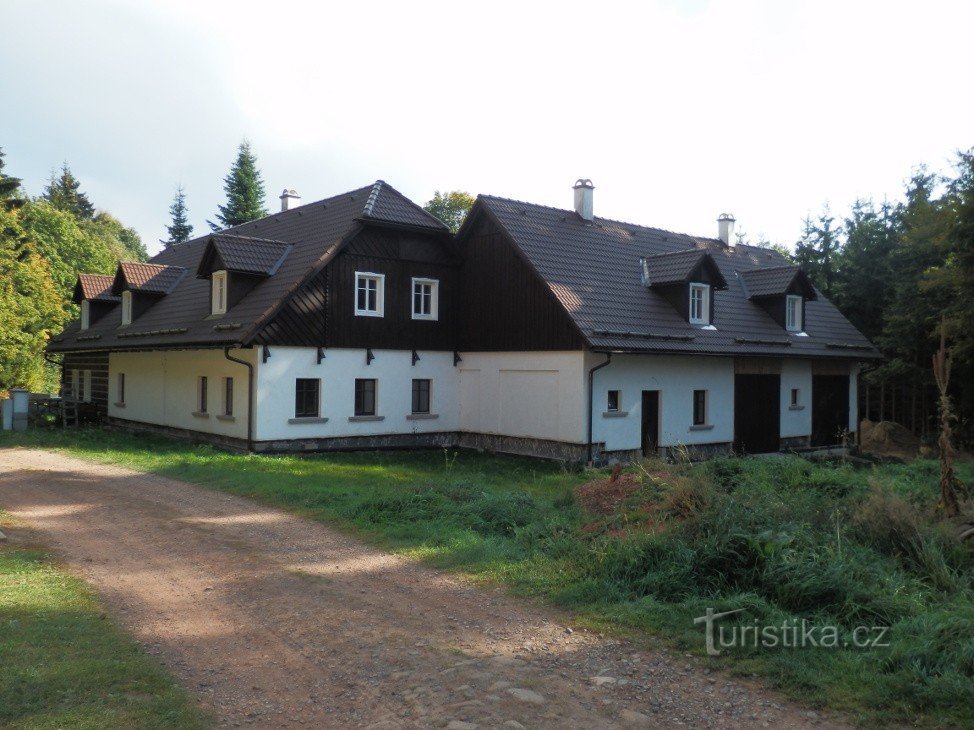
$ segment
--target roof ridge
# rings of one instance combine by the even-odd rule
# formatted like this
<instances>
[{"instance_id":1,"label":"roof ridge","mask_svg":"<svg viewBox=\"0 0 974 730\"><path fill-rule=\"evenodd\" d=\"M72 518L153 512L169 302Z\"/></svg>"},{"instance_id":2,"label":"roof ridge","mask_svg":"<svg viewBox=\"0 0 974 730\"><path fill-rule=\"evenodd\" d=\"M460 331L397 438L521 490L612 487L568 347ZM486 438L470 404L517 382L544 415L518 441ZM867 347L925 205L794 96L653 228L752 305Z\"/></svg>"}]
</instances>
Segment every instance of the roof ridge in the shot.
<instances>
[{"instance_id":1,"label":"roof ridge","mask_svg":"<svg viewBox=\"0 0 974 730\"><path fill-rule=\"evenodd\" d=\"M801 271L801 267L796 264L784 264L781 265L765 267L761 267L750 269L740 272L742 275L760 272L771 272L788 269L789 270L793 269L797 271Z\"/></svg>"},{"instance_id":2,"label":"roof ridge","mask_svg":"<svg viewBox=\"0 0 974 730\"><path fill-rule=\"evenodd\" d=\"M228 234L224 232L212 232L209 237L222 237L240 239L285 246L291 245L284 241L273 239L264 238L252 236L247 236L236 234Z\"/></svg>"},{"instance_id":3,"label":"roof ridge","mask_svg":"<svg viewBox=\"0 0 974 730\"><path fill-rule=\"evenodd\" d=\"M645 230L658 231L663 233L686 237L697 241L712 242L724 245L720 239L703 236L645 225L616 219L612 219L596 215L593 220L616 224L623 226L629 226ZM503 201L531 206L568 214L576 214L574 210L500 196L487 194L479 194L478 197Z\"/></svg>"},{"instance_id":4,"label":"roof ridge","mask_svg":"<svg viewBox=\"0 0 974 730\"><path fill-rule=\"evenodd\" d=\"M372 217L374 206L377 201L383 185L385 182L380 179L373 184L370 194L363 211L363 216L368 217Z\"/></svg>"}]
</instances>

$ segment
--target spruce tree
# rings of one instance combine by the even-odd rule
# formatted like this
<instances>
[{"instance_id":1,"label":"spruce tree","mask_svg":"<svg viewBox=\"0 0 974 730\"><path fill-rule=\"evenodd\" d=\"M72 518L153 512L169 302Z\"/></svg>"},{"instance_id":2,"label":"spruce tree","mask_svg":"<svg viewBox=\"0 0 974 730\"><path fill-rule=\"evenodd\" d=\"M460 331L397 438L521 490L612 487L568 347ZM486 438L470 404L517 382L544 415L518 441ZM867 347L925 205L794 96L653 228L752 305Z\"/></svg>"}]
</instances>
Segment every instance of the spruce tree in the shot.
<instances>
[{"instance_id":1,"label":"spruce tree","mask_svg":"<svg viewBox=\"0 0 974 730\"><path fill-rule=\"evenodd\" d=\"M185 242L189 240L193 231L193 227L188 221L187 208L185 202L185 193L183 187L179 185L169 210L171 217L172 223L166 227L169 234L169 239L162 242L167 248Z\"/></svg>"},{"instance_id":2,"label":"spruce tree","mask_svg":"<svg viewBox=\"0 0 974 730\"><path fill-rule=\"evenodd\" d=\"M264 185L257 164L256 158L252 152L249 142L244 140L239 147L237 157L224 181L224 188L227 198L227 204L218 206L219 212L216 217L220 225L207 221L213 230L232 227L253 220L267 216L268 212L264 206Z\"/></svg>"},{"instance_id":3,"label":"spruce tree","mask_svg":"<svg viewBox=\"0 0 974 730\"><path fill-rule=\"evenodd\" d=\"M21 179L6 176L3 171L5 166L4 158L5 154L0 147L0 200L6 200L12 198L19 189L21 184Z\"/></svg>"},{"instance_id":4,"label":"spruce tree","mask_svg":"<svg viewBox=\"0 0 974 730\"><path fill-rule=\"evenodd\" d=\"M70 170L68 164L64 162L59 176L53 172L51 179L42 197L50 202L52 206L60 210L70 213L79 219L93 219L95 210L85 193L80 191L80 183Z\"/></svg>"}]
</instances>

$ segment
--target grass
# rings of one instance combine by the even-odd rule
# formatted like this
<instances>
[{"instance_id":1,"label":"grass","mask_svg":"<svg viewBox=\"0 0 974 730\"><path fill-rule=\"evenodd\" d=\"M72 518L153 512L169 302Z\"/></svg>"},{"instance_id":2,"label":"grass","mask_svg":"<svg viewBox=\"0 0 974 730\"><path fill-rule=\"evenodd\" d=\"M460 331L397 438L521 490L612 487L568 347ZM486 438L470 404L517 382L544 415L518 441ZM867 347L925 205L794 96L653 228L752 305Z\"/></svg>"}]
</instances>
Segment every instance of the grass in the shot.
<instances>
[{"instance_id":1,"label":"grass","mask_svg":"<svg viewBox=\"0 0 974 730\"><path fill-rule=\"evenodd\" d=\"M460 453L366 453L319 456L243 456L173 441L91 430L71 433L39 431L0 438L0 444L36 445L190 481L248 497L351 530L380 545L569 610L581 623L703 656L702 628L691 621L707 610L745 609L734 623L766 625L804 619L818 626L833 625L844 642L856 626L888 627L888 648L729 649L707 661L741 675L754 676L811 706L845 711L864 724L972 725L974 715L974 546L963 546L934 513L939 469L934 461L860 468L844 462L814 463L797 457L724 459L693 465L651 464L635 473L637 490L608 515L585 514L573 489L595 475L527 459ZM960 478L974 482L974 464L961 464Z\"/></svg>"},{"instance_id":2,"label":"grass","mask_svg":"<svg viewBox=\"0 0 974 730\"><path fill-rule=\"evenodd\" d=\"M41 548L0 544L0 726L7 728L102 728L106 727L181 728L205 727L205 720L184 691L109 620L90 589L82 582L60 571ZM10 530L11 518L0 509L0 527Z\"/></svg>"}]
</instances>

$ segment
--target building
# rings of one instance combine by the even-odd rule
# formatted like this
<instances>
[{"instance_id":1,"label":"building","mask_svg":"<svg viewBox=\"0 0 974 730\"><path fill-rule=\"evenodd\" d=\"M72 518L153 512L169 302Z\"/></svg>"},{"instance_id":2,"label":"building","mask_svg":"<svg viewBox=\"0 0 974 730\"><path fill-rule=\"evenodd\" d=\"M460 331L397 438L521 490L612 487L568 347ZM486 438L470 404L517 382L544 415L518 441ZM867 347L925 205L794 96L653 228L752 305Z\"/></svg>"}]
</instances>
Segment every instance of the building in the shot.
<instances>
[{"instance_id":1,"label":"building","mask_svg":"<svg viewBox=\"0 0 974 730\"><path fill-rule=\"evenodd\" d=\"M281 213L169 248L147 264L121 263L114 278L81 274L75 294L82 316L48 347L63 358L65 388L118 425L163 431L261 451L460 446L588 461L684 448L699 454L731 451L760 452L838 445L855 429L859 364L879 357L877 351L811 284L805 274L773 250L734 244L732 216L720 216L717 238L695 237L594 217L593 185L584 179L575 184L573 211L480 195L457 236L384 182L304 206L292 191L284 191Z\"/></svg>"}]
</instances>

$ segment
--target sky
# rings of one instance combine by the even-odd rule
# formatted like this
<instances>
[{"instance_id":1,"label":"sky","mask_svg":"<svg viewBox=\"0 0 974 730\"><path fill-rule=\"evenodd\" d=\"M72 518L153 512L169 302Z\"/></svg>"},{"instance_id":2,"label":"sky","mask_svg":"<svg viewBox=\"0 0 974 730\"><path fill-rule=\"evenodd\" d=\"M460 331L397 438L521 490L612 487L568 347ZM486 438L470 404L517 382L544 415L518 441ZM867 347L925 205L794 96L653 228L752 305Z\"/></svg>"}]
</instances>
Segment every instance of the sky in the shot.
<instances>
[{"instance_id":1,"label":"sky","mask_svg":"<svg viewBox=\"0 0 974 730\"><path fill-rule=\"evenodd\" d=\"M278 210L281 190L294 187L308 203L383 179L421 205L437 190L465 190L572 208L572 182L581 177L595 181L595 215L699 235L716 236L718 213L731 212L746 235L792 246L800 235L802 220L828 203L841 215L857 197L897 199L916 164L947 172L957 150L974 147L974 94L970 94L970 28L974 26L974 4L959 2L718 2L665 0L654 2L329 2L0 0L0 145L6 153L7 173L22 178L29 194L39 195L53 169L66 160L95 205L137 229L151 252L159 250L174 190L183 185L196 234L204 234L224 196L223 182L242 139L250 140L265 181L268 210Z\"/></svg>"}]
</instances>

